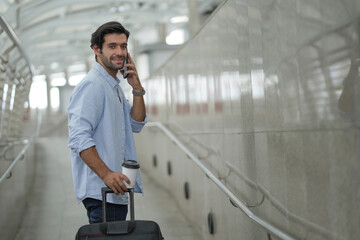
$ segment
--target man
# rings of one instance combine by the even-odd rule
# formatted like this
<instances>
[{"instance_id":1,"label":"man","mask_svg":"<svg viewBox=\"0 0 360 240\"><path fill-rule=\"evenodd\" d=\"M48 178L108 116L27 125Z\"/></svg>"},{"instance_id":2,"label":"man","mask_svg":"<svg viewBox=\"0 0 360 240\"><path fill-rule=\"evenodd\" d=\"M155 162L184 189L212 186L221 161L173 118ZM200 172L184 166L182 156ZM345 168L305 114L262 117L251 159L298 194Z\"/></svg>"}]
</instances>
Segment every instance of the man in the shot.
<instances>
[{"instance_id":1,"label":"man","mask_svg":"<svg viewBox=\"0 0 360 240\"><path fill-rule=\"evenodd\" d=\"M121 173L121 166L124 160L137 160L136 150L132 133L141 131L146 122L146 114L143 96L145 92L140 81L133 60L127 50L127 42L130 34L119 22L108 22L99 27L92 35L91 42L91 47L95 54L96 61L93 67L85 77L75 88L70 99L68 110L69 144L72 163L74 186L78 201L82 201L87 211L90 223L102 222L102 213L101 190L105 185L111 188L115 194L110 194L108 200L107 217L109 221L126 220L128 199L126 194L127 188L123 181L130 183L129 179ZM123 72L123 67L127 67L127 80L133 89L133 106L131 107L119 85L120 81L117 77L118 71ZM134 188L135 192L142 192L142 186L140 174L139 174ZM125 60L128 55L129 63L125 65Z\"/></svg>"}]
</instances>

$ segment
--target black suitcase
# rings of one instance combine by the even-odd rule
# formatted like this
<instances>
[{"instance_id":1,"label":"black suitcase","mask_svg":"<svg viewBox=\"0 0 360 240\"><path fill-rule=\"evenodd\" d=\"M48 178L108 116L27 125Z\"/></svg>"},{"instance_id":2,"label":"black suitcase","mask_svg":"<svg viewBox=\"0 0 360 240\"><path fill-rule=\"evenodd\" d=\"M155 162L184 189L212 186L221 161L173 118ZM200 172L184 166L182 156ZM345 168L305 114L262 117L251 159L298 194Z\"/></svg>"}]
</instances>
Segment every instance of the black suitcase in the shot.
<instances>
[{"instance_id":1,"label":"black suitcase","mask_svg":"<svg viewBox=\"0 0 360 240\"><path fill-rule=\"evenodd\" d=\"M104 239L115 239L138 240L161 240L163 239L159 225L155 221L139 220L135 220L134 205L134 194L133 189L129 189L130 203L130 221L124 221L106 222L106 193L114 193L110 188L104 187L102 189L103 211L103 223L89 224L80 227L76 235L75 240L95 239L99 240Z\"/></svg>"}]
</instances>

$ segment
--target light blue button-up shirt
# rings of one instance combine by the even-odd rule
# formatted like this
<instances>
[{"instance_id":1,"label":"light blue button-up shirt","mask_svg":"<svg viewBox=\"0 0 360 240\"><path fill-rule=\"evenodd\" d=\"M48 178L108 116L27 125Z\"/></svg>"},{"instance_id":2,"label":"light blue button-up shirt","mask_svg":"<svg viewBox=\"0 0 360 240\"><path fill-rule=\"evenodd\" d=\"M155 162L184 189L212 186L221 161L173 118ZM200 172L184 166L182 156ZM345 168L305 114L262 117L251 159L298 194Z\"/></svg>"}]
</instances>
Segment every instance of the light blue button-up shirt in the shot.
<instances>
[{"instance_id":1,"label":"light blue button-up shirt","mask_svg":"<svg viewBox=\"0 0 360 240\"><path fill-rule=\"evenodd\" d=\"M120 81L118 78L114 79L99 63L95 63L93 67L86 76L75 88L70 98L68 109L69 146L72 164L74 186L76 195L79 202L89 197L101 200L101 187L106 186L100 177L86 165L80 156L80 152L91 147L95 146L100 157L110 170L117 172L121 172L121 166L124 160L137 160L137 156L133 136L133 132L140 132L146 121L146 117L143 122L138 122L132 119L130 115L131 107L119 85ZM108 202L120 204L127 204L128 200L126 195L120 195L110 194L108 198ZM135 188L135 192L143 192L141 177L139 171Z\"/></svg>"}]
</instances>

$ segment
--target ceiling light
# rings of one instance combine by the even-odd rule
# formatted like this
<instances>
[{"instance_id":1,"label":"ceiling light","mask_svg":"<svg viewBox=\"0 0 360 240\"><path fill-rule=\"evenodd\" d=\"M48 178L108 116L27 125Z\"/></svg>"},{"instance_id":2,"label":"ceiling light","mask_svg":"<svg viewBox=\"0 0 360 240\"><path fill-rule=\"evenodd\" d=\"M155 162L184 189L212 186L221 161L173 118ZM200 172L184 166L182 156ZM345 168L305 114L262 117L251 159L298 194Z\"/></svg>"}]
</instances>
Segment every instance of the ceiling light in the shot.
<instances>
[{"instance_id":1,"label":"ceiling light","mask_svg":"<svg viewBox=\"0 0 360 240\"><path fill-rule=\"evenodd\" d=\"M186 16L177 16L170 19L171 24L172 23L183 23L188 22L188 17Z\"/></svg>"}]
</instances>

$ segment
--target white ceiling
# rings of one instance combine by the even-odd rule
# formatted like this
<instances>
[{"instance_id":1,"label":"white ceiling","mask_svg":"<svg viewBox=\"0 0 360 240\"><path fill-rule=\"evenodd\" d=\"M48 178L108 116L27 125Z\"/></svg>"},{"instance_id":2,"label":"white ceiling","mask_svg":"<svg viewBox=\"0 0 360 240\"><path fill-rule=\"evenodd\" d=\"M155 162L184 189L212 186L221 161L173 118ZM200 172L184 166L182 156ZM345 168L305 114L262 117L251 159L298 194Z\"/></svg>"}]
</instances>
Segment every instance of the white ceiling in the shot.
<instances>
[{"instance_id":1,"label":"white ceiling","mask_svg":"<svg viewBox=\"0 0 360 240\"><path fill-rule=\"evenodd\" d=\"M93 54L89 46L91 34L99 26L105 22L115 20L121 22L131 33L129 41L130 47L159 42L161 33L165 28L167 33L174 28L188 29L188 22L178 23L171 23L171 18L179 16L189 16L189 12L194 12L189 6L193 7L195 1L197 8L195 12L201 15L212 10L222 0L103 0L0 0L0 12L10 24L18 36L37 74L56 72L63 70L74 64L81 63L88 63L89 59L93 58Z\"/></svg>"}]
</instances>

